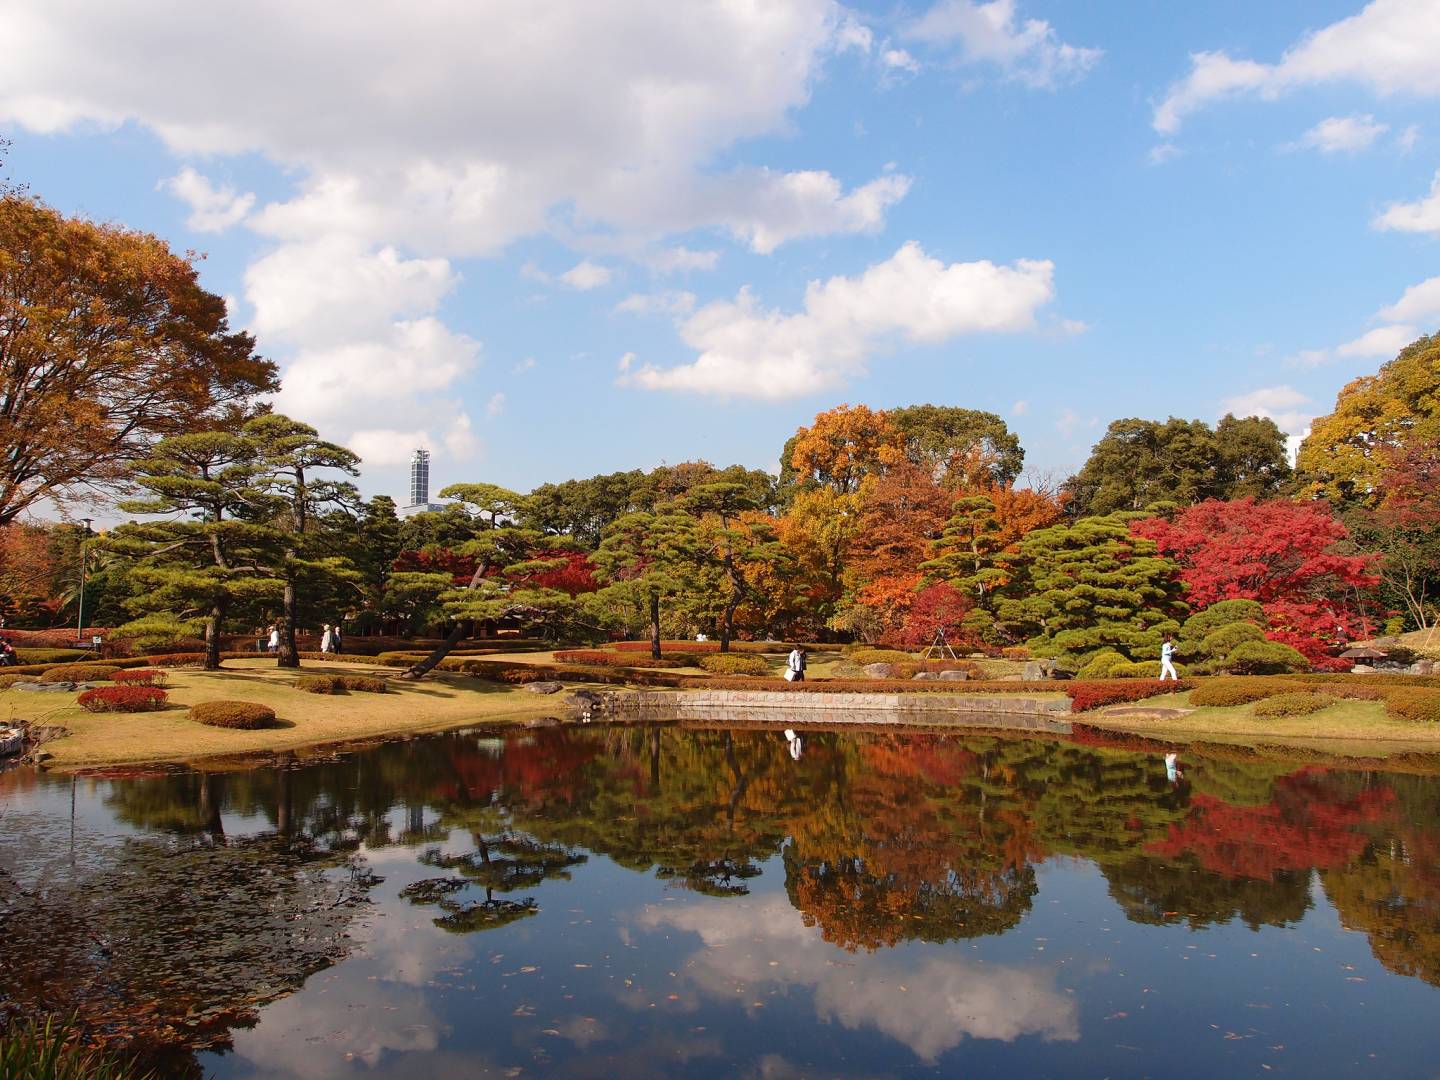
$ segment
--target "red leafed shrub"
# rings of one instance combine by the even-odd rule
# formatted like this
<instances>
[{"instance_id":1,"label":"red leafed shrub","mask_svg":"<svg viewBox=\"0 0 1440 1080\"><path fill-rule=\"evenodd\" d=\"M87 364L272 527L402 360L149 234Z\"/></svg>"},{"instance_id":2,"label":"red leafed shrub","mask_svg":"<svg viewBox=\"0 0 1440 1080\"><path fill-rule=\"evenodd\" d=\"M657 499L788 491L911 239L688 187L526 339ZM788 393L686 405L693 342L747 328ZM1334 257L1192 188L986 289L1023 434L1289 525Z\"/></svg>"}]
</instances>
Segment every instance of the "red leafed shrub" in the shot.
<instances>
[{"instance_id":1,"label":"red leafed shrub","mask_svg":"<svg viewBox=\"0 0 1440 1080\"><path fill-rule=\"evenodd\" d=\"M155 668L141 668L117 671L111 676L111 680L118 685L129 686L164 686L169 678L165 672Z\"/></svg>"},{"instance_id":2,"label":"red leafed shrub","mask_svg":"<svg viewBox=\"0 0 1440 1080\"><path fill-rule=\"evenodd\" d=\"M77 703L90 712L138 712L155 710L164 707L168 696L165 690L151 686L113 686L88 690L79 695Z\"/></svg>"},{"instance_id":3,"label":"red leafed shrub","mask_svg":"<svg viewBox=\"0 0 1440 1080\"><path fill-rule=\"evenodd\" d=\"M1419 722L1440 723L1440 689L1397 688L1389 691L1385 698L1387 712L1396 718Z\"/></svg>"},{"instance_id":4,"label":"red leafed shrub","mask_svg":"<svg viewBox=\"0 0 1440 1080\"><path fill-rule=\"evenodd\" d=\"M632 653L622 654L605 650L563 650L553 653L555 662L602 666L617 666L655 668L663 669L696 666L696 659L693 655L675 654L657 659Z\"/></svg>"},{"instance_id":5,"label":"red leafed shrub","mask_svg":"<svg viewBox=\"0 0 1440 1080\"><path fill-rule=\"evenodd\" d=\"M1077 681L1063 684L1064 691L1071 699L1072 712L1084 712L1110 705L1139 701L1164 693L1172 693L1191 689L1195 684L1187 680L1174 681L1144 680L1117 680Z\"/></svg>"}]
</instances>

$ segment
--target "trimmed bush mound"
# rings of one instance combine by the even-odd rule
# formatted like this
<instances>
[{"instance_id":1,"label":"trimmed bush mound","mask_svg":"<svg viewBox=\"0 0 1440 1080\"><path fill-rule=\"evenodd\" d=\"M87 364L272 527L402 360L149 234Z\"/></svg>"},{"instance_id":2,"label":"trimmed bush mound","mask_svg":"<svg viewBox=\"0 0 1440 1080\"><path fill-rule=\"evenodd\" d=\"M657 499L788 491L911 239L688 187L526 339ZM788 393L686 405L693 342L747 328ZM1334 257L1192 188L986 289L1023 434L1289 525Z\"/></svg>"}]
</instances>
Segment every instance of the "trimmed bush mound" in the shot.
<instances>
[{"instance_id":1,"label":"trimmed bush mound","mask_svg":"<svg viewBox=\"0 0 1440 1080\"><path fill-rule=\"evenodd\" d=\"M692 654L677 653L657 659L652 657L604 650L564 650L553 653L555 662L614 667L635 667L665 669L697 666L699 658Z\"/></svg>"},{"instance_id":2,"label":"trimmed bush mound","mask_svg":"<svg viewBox=\"0 0 1440 1080\"><path fill-rule=\"evenodd\" d=\"M1199 684L1190 696L1191 704L1203 707L1229 707L1250 704L1281 693L1303 691L1303 684L1266 678L1219 678L1207 680Z\"/></svg>"},{"instance_id":3,"label":"trimmed bush mound","mask_svg":"<svg viewBox=\"0 0 1440 1080\"><path fill-rule=\"evenodd\" d=\"M729 644L729 651L733 653L788 653L795 647L794 643L771 641L742 641L732 640ZM721 644L713 639L702 642L690 640L661 640L662 651L669 650L691 653L719 653ZM650 640L612 642L606 648L622 652L649 652L651 645ZM809 651L836 650L840 647L806 643L804 647Z\"/></svg>"},{"instance_id":4,"label":"trimmed bush mound","mask_svg":"<svg viewBox=\"0 0 1440 1080\"><path fill-rule=\"evenodd\" d=\"M329 695L343 693L345 689L342 678L338 676L322 675L308 675L298 678L293 684L295 688L305 693Z\"/></svg>"},{"instance_id":5,"label":"trimmed bush mound","mask_svg":"<svg viewBox=\"0 0 1440 1080\"><path fill-rule=\"evenodd\" d=\"M361 664L369 666L376 666L383 663L378 656L346 653L335 654L318 651L305 650L298 652L299 657L304 660L321 661L329 663L352 664ZM272 660L275 654L258 654L252 653L247 656L252 659L259 657L264 658L268 655ZM427 654L414 654L417 659ZM415 661L407 661L406 666Z\"/></svg>"},{"instance_id":6,"label":"trimmed bush mound","mask_svg":"<svg viewBox=\"0 0 1440 1080\"><path fill-rule=\"evenodd\" d=\"M391 687L385 680L373 677L345 675L339 677L344 688L348 691L370 693L391 693Z\"/></svg>"},{"instance_id":7,"label":"trimmed bush mound","mask_svg":"<svg viewBox=\"0 0 1440 1080\"><path fill-rule=\"evenodd\" d=\"M852 662L862 667L874 663L902 663L917 660L915 656L910 653L899 650L869 647L861 647L847 650L847 658Z\"/></svg>"},{"instance_id":8,"label":"trimmed bush mound","mask_svg":"<svg viewBox=\"0 0 1440 1080\"><path fill-rule=\"evenodd\" d=\"M1402 687L1390 691L1386 696L1386 709L1391 716L1410 721L1432 723L1440 723L1440 689L1423 689Z\"/></svg>"},{"instance_id":9,"label":"trimmed bush mound","mask_svg":"<svg viewBox=\"0 0 1440 1080\"><path fill-rule=\"evenodd\" d=\"M15 684L21 682L32 682L36 681L36 676L22 673L11 672L6 674L0 675L0 689L6 689Z\"/></svg>"},{"instance_id":10,"label":"trimmed bush mound","mask_svg":"<svg viewBox=\"0 0 1440 1080\"><path fill-rule=\"evenodd\" d=\"M1113 649L1105 648L1092 655L1082 667L1076 672L1076 678L1084 680L1105 679L1110 678L1115 668L1129 662L1125 656Z\"/></svg>"},{"instance_id":11,"label":"trimmed bush mound","mask_svg":"<svg viewBox=\"0 0 1440 1080\"><path fill-rule=\"evenodd\" d=\"M107 681L121 669L117 666L94 664L66 664L47 667L38 681L46 683L70 682Z\"/></svg>"},{"instance_id":12,"label":"trimmed bush mound","mask_svg":"<svg viewBox=\"0 0 1440 1080\"><path fill-rule=\"evenodd\" d=\"M1279 694L1257 702L1253 710L1254 716L1275 718L1310 715L1338 702L1339 698L1329 694L1305 692Z\"/></svg>"},{"instance_id":13,"label":"trimmed bush mound","mask_svg":"<svg viewBox=\"0 0 1440 1080\"><path fill-rule=\"evenodd\" d=\"M1129 661L1123 660L1111 667L1108 677L1116 679L1139 679L1156 680L1160 669L1160 660ZM1175 663L1176 672L1181 679L1185 679L1188 673L1186 665ZM1077 675L1079 679L1085 676Z\"/></svg>"},{"instance_id":14,"label":"trimmed bush mound","mask_svg":"<svg viewBox=\"0 0 1440 1080\"><path fill-rule=\"evenodd\" d=\"M1191 689L1195 684L1187 680L1173 681L1122 679L1124 680L1071 681L1062 684L1063 691L1070 697L1072 712L1084 712L1110 705L1135 702L1162 694L1178 692Z\"/></svg>"},{"instance_id":15,"label":"trimmed bush mound","mask_svg":"<svg viewBox=\"0 0 1440 1080\"><path fill-rule=\"evenodd\" d=\"M748 675L761 676L770 674L770 664L758 655L732 654L711 654L699 658L699 666L708 672L721 675Z\"/></svg>"},{"instance_id":16,"label":"trimmed bush mound","mask_svg":"<svg viewBox=\"0 0 1440 1080\"><path fill-rule=\"evenodd\" d=\"M86 656L86 652L78 649L16 648L17 659L23 664L54 664L77 661Z\"/></svg>"},{"instance_id":17,"label":"trimmed bush mound","mask_svg":"<svg viewBox=\"0 0 1440 1080\"><path fill-rule=\"evenodd\" d=\"M147 686L113 686L92 689L82 692L76 700L80 706L93 713L108 712L133 712L152 711L164 707L168 697L167 692L159 687Z\"/></svg>"},{"instance_id":18,"label":"trimmed bush mound","mask_svg":"<svg viewBox=\"0 0 1440 1080\"><path fill-rule=\"evenodd\" d=\"M1304 655L1291 646L1275 641L1252 641L1244 641L1224 658L1223 665L1227 670L1236 674L1278 674L1301 673L1309 671L1311 665Z\"/></svg>"},{"instance_id":19,"label":"trimmed bush mound","mask_svg":"<svg viewBox=\"0 0 1440 1080\"><path fill-rule=\"evenodd\" d=\"M152 668L140 668L116 671L111 678L117 685L134 686L164 686L169 678L163 670Z\"/></svg>"},{"instance_id":20,"label":"trimmed bush mound","mask_svg":"<svg viewBox=\"0 0 1440 1080\"><path fill-rule=\"evenodd\" d=\"M277 718L274 710L266 706L251 702L223 700L199 703L190 707L189 719L211 726L247 730L266 728L272 726Z\"/></svg>"}]
</instances>

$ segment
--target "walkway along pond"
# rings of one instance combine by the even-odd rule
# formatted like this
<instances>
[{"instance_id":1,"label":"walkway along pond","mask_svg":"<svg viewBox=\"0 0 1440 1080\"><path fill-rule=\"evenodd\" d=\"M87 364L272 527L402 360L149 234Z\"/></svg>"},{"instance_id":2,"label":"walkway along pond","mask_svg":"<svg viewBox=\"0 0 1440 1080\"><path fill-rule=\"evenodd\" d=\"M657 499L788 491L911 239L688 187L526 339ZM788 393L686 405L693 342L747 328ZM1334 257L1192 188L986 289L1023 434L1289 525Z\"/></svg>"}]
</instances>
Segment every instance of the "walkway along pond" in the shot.
<instances>
[{"instance_id":1,"label":"walkway along pond","mask_svg":"<svg viewBox=\"0 0 1440 1080\"><path fill-rule=\"evenodd\" d=\"M699 718L668 726L634 724L448 733L263 768L110 770L74 777L15 769L0 776L0 1009L78 1016L112 1041L142 1049L170 1076L215 1077L1156 1075L1426 1076L1440 1051L1440 760L1414 757L1375 769L1336 769L1239 750L1180 755L1174 779L1149 745L1078 728L1071 736L870 730L819 722L795 731L744 730Z\"/></svg>"}]
</instances>

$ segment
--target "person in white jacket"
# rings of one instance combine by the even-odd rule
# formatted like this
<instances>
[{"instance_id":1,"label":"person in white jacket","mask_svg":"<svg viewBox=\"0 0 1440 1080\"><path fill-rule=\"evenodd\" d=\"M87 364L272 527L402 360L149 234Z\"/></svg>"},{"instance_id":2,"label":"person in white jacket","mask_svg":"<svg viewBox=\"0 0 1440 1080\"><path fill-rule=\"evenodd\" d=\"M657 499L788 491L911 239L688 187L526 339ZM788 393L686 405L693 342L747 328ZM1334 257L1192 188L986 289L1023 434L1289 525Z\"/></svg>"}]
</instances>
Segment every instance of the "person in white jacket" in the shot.
<instances>
[{"instance_id":1,"label":"person in white jacket","mask_svg":"<svg viewBox=\"0 0 1440 1080\"><path fill-rule=\"evenodd\" d=\"M1173 657L1175 649L1171 637L1167 635L1161 648L1161 664L1159 677L1162 681L1167 677L1178 682L1178 674L1173 662Z\"/></svg>"},{"instance_id":2,"label":"person in white jacket","mask_svg":"<svg viewBox=\"0 0 1440 1080\"><path fill-rule=\"evenodd\" d=\"M803 648L796 646L787 657L787 678L791 681L805 681L806 656Z\"/></svg>"}]
</instances>

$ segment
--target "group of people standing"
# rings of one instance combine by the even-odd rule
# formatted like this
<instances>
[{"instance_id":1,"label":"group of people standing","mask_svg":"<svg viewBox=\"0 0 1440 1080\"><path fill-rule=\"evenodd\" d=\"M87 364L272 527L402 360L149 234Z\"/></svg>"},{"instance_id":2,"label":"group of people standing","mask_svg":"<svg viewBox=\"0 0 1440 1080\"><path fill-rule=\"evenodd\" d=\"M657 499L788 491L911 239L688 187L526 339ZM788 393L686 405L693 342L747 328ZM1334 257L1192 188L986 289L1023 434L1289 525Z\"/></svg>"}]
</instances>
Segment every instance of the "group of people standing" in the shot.
<instances>
[{"instance_id":1,"label":"group of people standing","mask_svg":"<svg viewBox=\"0 0 1440 1080\"><path fill-rule=\"evenodd\" d=\"M269 626L256 629L256 651L263 653L278 653L280 644L280 630L278 624L270 624ZM320 650L325 653L339 653L343 651L343 636L340 624L324 624L321 636Z\"/></svg>"}]
</instances>

